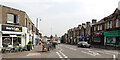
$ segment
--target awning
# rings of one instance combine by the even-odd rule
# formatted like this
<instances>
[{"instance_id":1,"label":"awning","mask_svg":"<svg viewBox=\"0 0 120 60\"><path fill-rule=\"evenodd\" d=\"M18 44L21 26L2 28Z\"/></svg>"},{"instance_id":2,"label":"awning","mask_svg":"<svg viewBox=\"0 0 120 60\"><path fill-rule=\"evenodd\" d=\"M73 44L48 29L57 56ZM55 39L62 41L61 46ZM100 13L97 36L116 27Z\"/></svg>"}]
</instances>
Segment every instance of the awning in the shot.
<instances>
[{"instance_id":1,"label":"awning","mask_svg":"<svg viewBox=\"0 0 120 60\"><path fill-rule=\"evenodd\" d=\"M2 31L3 34L23 34L23 32L14 32Z\"/></svg>"}]
</instances>

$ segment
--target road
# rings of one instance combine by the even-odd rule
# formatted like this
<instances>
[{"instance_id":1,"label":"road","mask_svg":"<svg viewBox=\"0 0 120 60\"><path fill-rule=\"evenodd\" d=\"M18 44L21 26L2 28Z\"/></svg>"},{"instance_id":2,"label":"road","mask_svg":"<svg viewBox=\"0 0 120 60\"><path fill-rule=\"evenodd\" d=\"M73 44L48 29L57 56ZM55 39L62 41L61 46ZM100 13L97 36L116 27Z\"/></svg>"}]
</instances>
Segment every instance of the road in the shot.
<instances>
[{"instance_id":1,"label":"road","mask_svg":"<svg viewBox=\"0 0 120 60\"><path fill-rule=\"evenodd\" d=\"M88 60L92 59L90 60L96 59L94 60L98 59L102 59L103 60L103 59L108 60L112 59L110 60L116 60L114 59L118 57L118 54L119 52L115 50L110 50L95 48L78 48L77 46L73 45L63 44L59 44L57 47L57 49L52 50L48 52L42 52L40 48L40 46L36 46L35 49L34 49L31 51L26 52L14 53L2 54L2 57L5 58L58 58L71 60L74 59L79 59L77 60L82 59L82 60L85 59L90 59Z\"/></svg>"}]
</instances>

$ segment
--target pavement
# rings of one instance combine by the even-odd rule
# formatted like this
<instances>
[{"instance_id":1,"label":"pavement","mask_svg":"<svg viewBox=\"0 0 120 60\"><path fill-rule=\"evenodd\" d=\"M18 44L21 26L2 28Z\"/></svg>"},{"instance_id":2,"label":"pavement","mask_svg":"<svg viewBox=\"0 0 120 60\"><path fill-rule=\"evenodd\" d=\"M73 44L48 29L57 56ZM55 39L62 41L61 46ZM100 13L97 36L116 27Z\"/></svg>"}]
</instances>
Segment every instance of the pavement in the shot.
<instances>
[{"instance_id":1,"label":"pavement","mask_svg":"<svg viewBox=\"0 0 120 60\"><path fill-rule=\"evenodd\" d=\"M118 60L115 58L118 58L120 56L118 51L116 50L111 50L96 48L78 48L77 46L73 45L63 44L59 44L56 49L52 50L48 52L42 52L42 47L40 46L35 46L35 48L31 51L27 51L15 53L10 53L2 54L2 58L36 58L34 59L39 58L44 58L42 59L46 60L50 58L54 58L52 60L59 58L65 60L78 60L76 59L81 60L79 59L84 60L100 60L98 59L103 60Z\"/></svg>"}]
</instances>

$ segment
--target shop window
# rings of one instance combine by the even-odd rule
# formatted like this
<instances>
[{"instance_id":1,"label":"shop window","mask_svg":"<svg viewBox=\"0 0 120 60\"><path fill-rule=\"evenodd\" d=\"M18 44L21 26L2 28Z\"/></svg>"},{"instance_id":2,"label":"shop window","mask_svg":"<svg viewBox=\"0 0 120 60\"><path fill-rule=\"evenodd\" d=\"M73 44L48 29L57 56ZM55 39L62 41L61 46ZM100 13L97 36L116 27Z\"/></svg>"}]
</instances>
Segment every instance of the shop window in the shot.
<instances>
[{"instance_id":1,"label":"shop window","mask_svg":"<svg viewBox=\"0 0 120 60\"><path fill-rule=\"evenodd\" d=\"M116 19L116 27L119 27L119 19Z\"/></svg>"},{"instance_id":2,"label":"shop window","mask_svg":"<svg viewBox=\"0 0 120 60\"><path fill-rule=\"evenodd\" d=\"M115 37L107 37L107 43L111 43L111 44L116 42L116 41Z\"/></svg>"},{"instance_id":3,"label":"shop window","mask_svg":"<svg viewBox=\"0 0 120 60\"><path fill-rule=\"evenodd\" d=\"M19 46L20 43L21 45L21 38L17 37L13 37L13 46Z\"/></svg>"},{"instance_id":4,"label":"shop window","mask_svg":"<svg viewBox=\"0 0 120 60\"><path fill-rule=\"evenodd\" d=\"M19 22L19 15L11 14L8 13L7 16L7 23L13 23L18 24Z\"/></svg>"},{"instance_id":5,"label":"shop window","mask_svg":"<svg viewBox=\"0 0 120 60\"><path fill-rule=\"evenodd\" d=\"M2 43L3 47L8 47L8 45L12 45L12 38L10 37L2 37Z\"/></svg>"}]
</instances>

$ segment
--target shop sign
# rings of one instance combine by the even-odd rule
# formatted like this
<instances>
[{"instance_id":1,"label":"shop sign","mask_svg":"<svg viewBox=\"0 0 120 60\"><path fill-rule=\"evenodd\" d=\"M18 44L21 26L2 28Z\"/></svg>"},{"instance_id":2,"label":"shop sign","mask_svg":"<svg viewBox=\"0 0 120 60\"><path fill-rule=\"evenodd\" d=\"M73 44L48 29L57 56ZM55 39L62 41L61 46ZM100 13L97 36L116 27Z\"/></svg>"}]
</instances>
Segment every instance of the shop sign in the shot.
<instances>
[{"instance_id":1,"label":"shop sign","mask_svg":"<svg viewBox=\"0 0 120 60\"><path fill-rule=\"evenodd\" d=\"M106 31L104 32L104 36L107 36L105 37L109 36L108 37L113 36L115 37L120 36L120 30L115 30L111 31Z\"/></svg>"},{"instance_id":2,"label":"shop sign","mask_svg":"<svg viewBox=\"0 0 120 60\"><path fill-rule=\"evenodd\" d=\"M22 27L10 26L6 25L2 25L2 31L13 31L18 32L22 32Z\"/></svg>"},{"instance_id":3,"label":"shop sign","mask_svg":"<svg viewBox=\"0 0 120 60\"><path fill-rule=\"evenodd\" d=\"M102 33L100 32L95 33L94 31L94 35L102 35Z\"/></svg>"}]
</instances>

